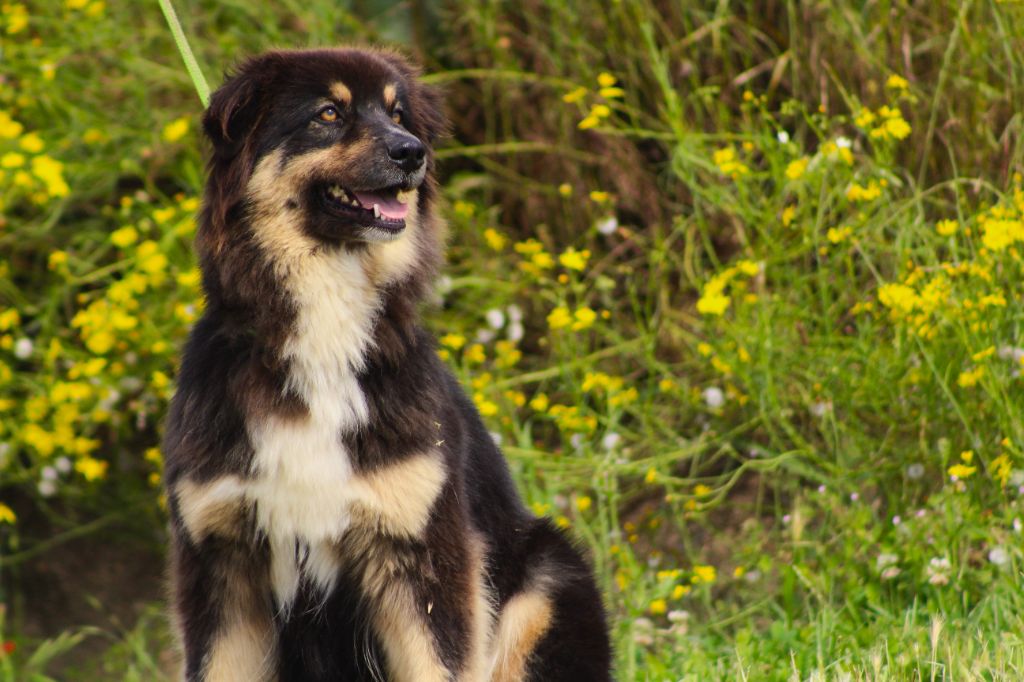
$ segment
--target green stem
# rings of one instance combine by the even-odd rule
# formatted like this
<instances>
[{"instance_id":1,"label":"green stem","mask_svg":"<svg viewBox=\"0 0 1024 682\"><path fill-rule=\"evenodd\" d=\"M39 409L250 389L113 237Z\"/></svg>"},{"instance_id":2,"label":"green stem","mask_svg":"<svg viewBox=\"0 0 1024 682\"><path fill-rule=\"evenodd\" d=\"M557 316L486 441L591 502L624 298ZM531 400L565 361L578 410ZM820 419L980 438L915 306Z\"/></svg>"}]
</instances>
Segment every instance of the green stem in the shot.
<instances>
[{"instance_id":1,"label":"green stem","mask_svg":"<svg viewBox=\"0 0 1024 682\"><path fill-rule=\"evenodd\" d=\"M204 107L209 106L210 89L201 71L197 61L190 47L179 20L169 0L157 0L160 6L196 91Z\"/></svg>"}]
</instances>

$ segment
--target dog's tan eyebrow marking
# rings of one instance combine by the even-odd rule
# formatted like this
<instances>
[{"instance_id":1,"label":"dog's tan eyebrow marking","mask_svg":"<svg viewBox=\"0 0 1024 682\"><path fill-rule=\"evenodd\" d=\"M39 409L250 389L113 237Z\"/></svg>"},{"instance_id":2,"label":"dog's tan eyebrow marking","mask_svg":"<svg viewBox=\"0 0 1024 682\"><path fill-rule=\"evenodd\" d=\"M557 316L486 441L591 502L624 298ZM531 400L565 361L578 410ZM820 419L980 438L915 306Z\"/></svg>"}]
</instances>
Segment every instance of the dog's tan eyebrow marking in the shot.
<instances>
[{"instance_id":1,"label":"dog's tan eyebrow marking","mask_svg":"<svg viewBox=\"0 0 1024 682\"><path fill-rule=\"evenodd\" d=\"M332 83L329 90L333 98L338 102L346 105L351 103L352 97L351 89L342 81L337 81Z\"/></svg>"},{"instance_id":2,"label":"dog's tan eyebrow marking","mask_svg":"<svg viewBox=\"0 0 1024 682\"><path fill-rule=\"evenodd\" d=\"M395 102L397 94L397 87L394 83L384 86L383 93L384 102L387 108L390 108Z\"/></svg>"}]
</instances>

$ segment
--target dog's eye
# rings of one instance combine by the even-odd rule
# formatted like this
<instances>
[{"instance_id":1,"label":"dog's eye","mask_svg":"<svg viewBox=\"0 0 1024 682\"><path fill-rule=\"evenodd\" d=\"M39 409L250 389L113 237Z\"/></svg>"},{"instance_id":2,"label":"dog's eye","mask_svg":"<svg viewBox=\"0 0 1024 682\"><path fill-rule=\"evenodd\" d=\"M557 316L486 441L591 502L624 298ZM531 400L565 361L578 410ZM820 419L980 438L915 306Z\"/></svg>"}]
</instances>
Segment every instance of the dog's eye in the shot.
<instances>
[{"instance_id":1,"label":"dog's eye","mask_svg":"<svg viewBox=\"0 0 1024 682\"><path fill-rule=\"evenodd\" d=\"M321 110L318 114L319 121L328 122L333 122L337 121L340 115L337 109L331 105Z\"/></svg>"},{"instance_id":2,"label":"dog's eye","mask_svg":"<svg viewBox=\"0 0 1024 682\"><path fill-rule=\"evenodd\" d=\"M403 118L403 112L401 108L396 108L391 115L392 120L397 124L402 124Z\"/></svg>"}]
</instances>

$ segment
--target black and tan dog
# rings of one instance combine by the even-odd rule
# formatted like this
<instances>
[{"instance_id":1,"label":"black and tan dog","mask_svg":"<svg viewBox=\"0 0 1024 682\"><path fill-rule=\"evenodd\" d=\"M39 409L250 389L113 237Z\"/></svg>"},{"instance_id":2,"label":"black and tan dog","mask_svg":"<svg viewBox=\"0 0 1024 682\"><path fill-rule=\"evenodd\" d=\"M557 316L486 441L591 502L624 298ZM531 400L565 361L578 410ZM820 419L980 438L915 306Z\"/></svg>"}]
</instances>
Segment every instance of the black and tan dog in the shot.
<instances>
[{"instance_id":1,"label":"black and tan dog","mask_svg":"<svg viewBox=\"0 0 1024 682\"><path fill-rule=\"evenodd\" d=\"M386 51L338 50L272 52L247 61L214 95L203 125L214 146L197 243L208 307L187 343L164 444L171 515L173 607L183 642L187 680L244 681L394 680L398 682L552 680L610 680L610 652L600 595L584 559L547 521L528 514L515 490L505 463L470 401L437 357L432 339L421 327L416 313L441 257L442 229L436 214L431 143L444 129L439 93L417 81L415 70L403 59Z\"/></svg>"}]
</instances>

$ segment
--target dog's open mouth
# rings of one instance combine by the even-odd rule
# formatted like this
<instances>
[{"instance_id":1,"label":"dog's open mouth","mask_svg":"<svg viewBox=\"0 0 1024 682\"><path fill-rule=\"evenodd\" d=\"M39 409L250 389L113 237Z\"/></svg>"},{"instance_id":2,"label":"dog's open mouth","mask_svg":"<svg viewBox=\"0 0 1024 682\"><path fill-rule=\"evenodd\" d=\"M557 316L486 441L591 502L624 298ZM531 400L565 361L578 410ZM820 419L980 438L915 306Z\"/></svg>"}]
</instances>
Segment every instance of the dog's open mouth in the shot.
<instances>
[{"instance_id":1,"label":"dog's open mouth","mask_svg":"<svg viewBox=\"0 0 1024 682\"><path fill-rule=\"evenodd\" d=\"M344 188L337 184L328 184L323 186L322 195L325 204L333 213L351 220L362 226L375 227L391 232L399 232L404 229L411 192L396 186L369 191L357 191Z\"/></svg>"}]
</instances>

